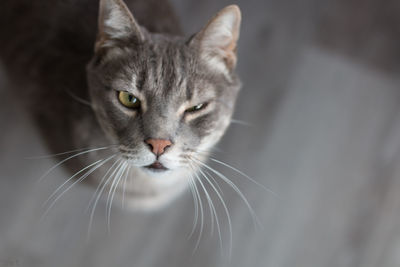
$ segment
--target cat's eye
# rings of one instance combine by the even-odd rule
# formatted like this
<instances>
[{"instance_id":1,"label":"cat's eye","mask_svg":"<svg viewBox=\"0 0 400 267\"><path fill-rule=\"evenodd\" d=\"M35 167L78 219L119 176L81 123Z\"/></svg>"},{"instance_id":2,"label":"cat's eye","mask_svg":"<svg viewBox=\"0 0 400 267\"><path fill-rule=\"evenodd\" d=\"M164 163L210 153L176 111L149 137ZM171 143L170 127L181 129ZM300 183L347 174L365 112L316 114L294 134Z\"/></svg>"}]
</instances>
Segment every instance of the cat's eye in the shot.
<instances>
[{"instance_id":1,"label":"cat's eye","mask_svg":"<svg viewBox=\"0 0 400 267\"><path fill-rule=\"evenodd\" d=\"M193 113L199 111L203 109L207 106L207 103L202 103L200 104L199 104L195 106L193 106L185 110L186 113Z\"/></svg>"},{"instance_id":2,"label":"cat's eye","mask_svg":"<svg viewBox=\"0 0 400 267\"><path fill-rule=\"evenodd\" d=\"M141 105L140 100L132 94L129 93L124 91L119 91L118 94L118 98L121 104L128 108L133 109L139 109Z\"/></svg>"}]
</instances>

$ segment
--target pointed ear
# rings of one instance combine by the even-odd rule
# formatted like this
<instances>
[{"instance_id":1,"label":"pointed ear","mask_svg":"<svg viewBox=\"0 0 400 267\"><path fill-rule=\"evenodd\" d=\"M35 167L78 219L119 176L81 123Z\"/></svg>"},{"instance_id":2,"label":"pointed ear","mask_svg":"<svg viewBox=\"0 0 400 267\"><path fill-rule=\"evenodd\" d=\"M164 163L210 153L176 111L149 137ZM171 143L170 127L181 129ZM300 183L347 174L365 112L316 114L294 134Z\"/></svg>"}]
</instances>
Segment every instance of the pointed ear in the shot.
<instances>
[{"instance_id":1,"label":"pointed ear","mask_svg":"<svg viewBox=\"0 0 400 267\"><path fill-rule=\"evenodd\" d=\"M136 38L138 42L143 40L143 35L138 24L137 23L125 3L121 0L100 0L98 28L98 33L95 48L96 53L102 48L111 46L120 40L125 40L131 38Z\"/></svg>"},{"instance_id":2,"label":"pointed ear","mask_svg":"<svg viewBox=\"0 0 400 267\"><path fill-rule=\"evenodd\" d=\"M196 44L200 51L201 57L213 67L226 72L234 69L237 61L236 52L237 42L239 38L241 17L241 13L239 7L235 5L231 5L226 7L216 14L200 32L196 34L190 42L192 44Z\"/></svg>"}]
</instances>

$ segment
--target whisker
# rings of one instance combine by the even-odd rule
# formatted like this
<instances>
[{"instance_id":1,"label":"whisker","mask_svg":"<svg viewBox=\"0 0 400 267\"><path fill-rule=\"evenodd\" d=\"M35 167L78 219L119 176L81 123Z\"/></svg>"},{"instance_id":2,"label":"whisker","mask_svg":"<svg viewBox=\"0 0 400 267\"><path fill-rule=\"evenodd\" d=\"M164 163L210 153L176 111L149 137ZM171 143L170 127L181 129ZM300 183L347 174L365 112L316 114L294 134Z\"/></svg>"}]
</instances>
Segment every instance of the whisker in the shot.
<instances>
[{"instance_id":1,"label":"whisker","mask_svg":"<svg viewBox=\"0 0 400 267\"><path fill-rule=\"evenodd\" d=\"M199 168L200 173L201 172L205 172L203 173L208 174L208 176L213 183L215 184L218 189L219 193L223 196L223 194L224 196L223 191L219 184L213 176L206 170L201 170L201 168Z\"/></svg>"},{"instance_id":2,"label":"whisker","mask_svg":"<svg viewBox=\"0 0 400 267\"><path fill-rule=\"evenodd\" d=\"M252 127L253 125L244 121L235 119L231 119L230 121L232 124L236 124L249 127Z\"/></svg>"},{"instance_id":3,"label":"whisker","mask_svg":"<svg viewBox=\"0 0 400 267\"><path fill-rule=\"evenodd\" d=\"M111 171L112 169L121 159L117 159L111 166L103 176L100 180L100 182L96 188L96 189L92 196L86 209L86 212L88 212L93 202L96 197L97 193L98 192L100 188L107 176Z\"/></svg>"},{"instance_id":4,"label":"whisker","mask_svg":"<svg viewBox=\"0 0 400 267\"><path fill-rule=\"evenodd\" d=\"M56 164L43 174L38 180L38 182L39 182L52 172L55 169L59 166L66 162L67 161L73 158L77 157L81 155L86 154L97 151L109 149L112 146L106 146L108 147L103 147L92 149L78 153L67 158L63 160Z\"/></svg>"},{"instance_id":5,"label":"whisker","mask_svg":"<svg viewBox=\"0 0 400 267\"><path fill-rule=\"evenodd\" d=\"M86 178L92 173L107 162L108 161L114 157L116 156L114 155L110 156L112 157L95 162L95 164L97 164L84 174L78 179L69 186L53 200L53 201L48 207L43 215L43 217L45 217L53 206L55 205L58 200L59 199L76 184L80 182ZM53 193L46 201L45 204L46 205L50 199L54 197L58 191L60 191L63 186L74 177L76 176L76 173L59 187ZM85 169L87 169L87 167L82 170L78 172L79 173L83 171ZM93 164L92 164L88 166L93 166Z\"/></svg>"},{"instance_id":6,"label":"whisker","mask_svg":"<svg viewBox=\"0 0 400 267\"><path fill-rule=\"evenodd\" d=\"M125 166L126 162L124 161L121 166L120 168L115 174L112 179L112 182L110 187L109 187L107 199L106 204L106 213L107 229L110 234L110 227L109 222L110 220L108 216L109 212L109 209L111 209L110 204L111 196L115 185L118 180L118 178Z\"/></svg>"},{"instance_id":7,"label":"whisker","mask_svg":"<svg viewBox=\"0 0 400 267\"><path fill-rule=\"evenodd\" d=\"M218 153L224 153L226 152L221 149L215 146L213 147L209 150L205 150L193 149L189 150L190 152L202 154L207 155Z\"/></svg>"},{"instance_id":8,"label":"whisker","mask_svg":"<svg viewBox=\"0 0 400 267\"><path fill-rule=\"evenodd\" d=\"M96 148L90 147L86 147L88 148L82 148L68 151L52 154L37 156L26 157L23 159L29 160L44 159L51 158L55 157L69 154L82 151L87 151ZM117 146L115 145L109 145L108 147Z\"/></svg>"},{"instance_id":9,"label":"whisker","mask_svg":"<svg viewBox=\"0 0 400 267\"><path fill-rule=\"evenodd\" d=\"M194 202L194 209L195 209L194 213L194 217L192 229L190 234L188 238L189 239L191 238L194 233L196 227L198 222L198 202L197 196L195 193L193 185L194 182L192 178L190 177L188 181L189 183L189 187L192 194L192 195Z\"/></svg>"},{"instance_id":10,"label":"whisker","mask_svg":"<svg viewBox=\"0 0 400 267\"><path fill-rule=\"evenodd\" d=\"M97 164L102 164L106 162L113 157L115 157L115 155L114 155L107 159L101 159L83 168L71 176L54 191L43 204L42 206L45 206L66 184L77 176L84 171L93 166L97 167ZM78 181L81 179L79 178L77 181ZM73 185L75 183L74 181Z\"/></svg>"},{"instance_id":11,"label":"whisker","mask_svg":"<svg viewBox=\"0 0 400 267\"><path fill-rule=\"evenodd\" d=\"M194 169L192 165L191 167L194 174L194 178L198 181L206 196L206 199L209 207L211 218L211 235L213 235L214 229L214 217L212 203L211 199L204 185L196 172L195 167Z\"/></svg>"},{"instance_id":12,"label":"whisker","mask_svg":"<svg viewBox=\"0 0 400 267\"><path fill-rule=\"evenodd\" d=\"M220 164L238 173L249 180L250 181L257 185L261 187L265 190L271 193L276 197L277 197L277 194L273 191L265 186L256 181L252 178L236 168L228 164L214 158L210 157L210 160Z\"/></svg>"},{"instance_id":13,"label":"whisker","mask_svg":"<svg viewBox=\"0 0 400 267\"><path fill-rule=\"evenodd\" d=\"M125 199L126 185L128 177L129 176L130 176L131 165L129 163L127 171L125 174L125 176L123 184L122 202L122 206L124 209L125 205Z\"/></svg>"},{"instance_id":14,"label":"whisker","mask_svg":"<svg viewBox=\"0 0 400 267\"><path fill-rule=\"evenodd\" d=\"M92 163L85 167L80 170L71 176L60 185L47 199L42 205L42 207L46 206L47 204L57 193L63 187L71 180L84 171L93 166L97 164L103 160L101 159L97 161L93 163Z\"/></svg>"},{"instance_id":15,"label":"whisker","mask_svg":"<svg viewBox=\"0 0 400 267\"><path fill-rule=\"evenodd\" d=\"M117 181L117 178L121 172L125 165L125 162L123 162L120 168L115 174L112 179L111 185L108 189L108 193L106 203L106 213L107 229L109 234L110 232L110 228L108 222L109 224L109 218L107 217L109 213L108 211L109 209L111 196L114 186Z\"/></svg>"},{"instance_id":16,"label":"whisker","mask_svg":"<svg viewBox=\"0 0 400 267\"><path fill-rule=\"evenodd\" d=\"M214 169L199 160L193 158L193 160L199 164L210 170L210 171L214 173L219 177L226 183L231 186L234 190L242 199L248 208L252 217L256 228L257 228L257 223L261 228L261 224L253 209L249 203L247 199L235 184L226 177L226 176Z\"/></svg>"},{"instance_id":17,"label":"whisker","mask_svg":"<svg viewBox=\"0 0 400 267\"><path fill-rule=\"evenodd\" d=\"M194 179L192 175L191 178L194 182L194 188L199 200L200 212L200 230L197 241L196 243L193 251L192 254L194 254L198 247L200 242L203 231L204 225L204 213L202 201L200 194Z\"/></svg>"},{"instance_id":18,"label":"whisker","mask_svg":"<svg viewBox=\"0 0 400 267\"><path fill-rule=\"evenodd\" d=\"M72 98L79 103L83 104L87 106L92 107L92 103L90 101L83 99L79 97L73 93L68 89L64 89L65 92Z\"/></svg>"},{"instance_id":19,"label":"whisker","mask_svg":"<svg viewBox=\"0 0 400 267\"><path fill-rule=\"evenodd\" d=\"M98 191L95 201L92 207L92 212L91 210L90 216L88 230L88 238L89 238L91 231L92 224L96 207L99 200L105 187L109 182L112 176L118 170L122 164L122 159L121 158L117 159L109 169L106 174L102 177L101 182L99 185L100 186L101 185L103 181L104 181L103 185L99 191L97 189L93 196L95 196L97 191ZM104 179L116 164L118 164L112 172L105 181L104 180Z\"/></svg>"},{"instance_id":20,"label":"whisker","mask_svg":"<svg viewBox=\"0 0 400 267\"><path fill-rule=\"evenodd\" d=\"M124 164L122 168L122 171L118 174L120 175L115 177L117 178L115 178L117 181L115 185L112 193L110 202L108 212L107 227L108 225L108 232L110 232L111 228L111 214L112 204L115 194L116 191L125 171L128 163L126 162L124 162Z\"/></svg>"},{"instance_id":21,"label":"whisker","mask_svg":"<svg viewBox=\"0 0 400 267\"><path fill-rule=\"evenodd\" d=\"M211 186L213 188L222 204L227 217L228 223L229 232L230 236L229 247L229 257L231 256L232 248L233 235L232 232L232 224L229 211L224 200L222 196L215 186L213 184L209 178L215 179L207 171L207 173L209 176L206 175L204 171L199 168L200 173L203 175L206 180ZM220 241L222 248L222 238Z\"/></svg>"},{"instance_id":22,"label":"whisker","mask_svg":"<svg viewBox=\"0 0 400 267\"><path fill-rule=\"evenodd\" d=\"M203 183L195 171L195 174L202 188L206 195L206 199L207 198L210 210L212 223L212 227L211 234L213 234L214 223L213 216L215 216L215 217L217 228L220 243L221 251L222 254L222 246L223 248L222 242L222 238L220 225L218 215L212 200ZM192 170L196 171L195 169ZM206 179L208 180L207 177Z\"/></svg>"}]
</instances>

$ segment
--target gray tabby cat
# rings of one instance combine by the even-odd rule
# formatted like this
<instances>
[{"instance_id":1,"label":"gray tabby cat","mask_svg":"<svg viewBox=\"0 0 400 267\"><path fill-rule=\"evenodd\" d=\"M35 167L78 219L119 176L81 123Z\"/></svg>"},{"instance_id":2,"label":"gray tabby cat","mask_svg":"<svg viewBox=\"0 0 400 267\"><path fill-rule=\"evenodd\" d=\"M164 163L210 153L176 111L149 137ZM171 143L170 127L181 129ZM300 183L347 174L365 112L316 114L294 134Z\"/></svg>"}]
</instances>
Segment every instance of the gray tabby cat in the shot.
<instances>
[{"instance_id":1,"label":"gray tabby cat","mask_svg":"<svg viewBox=\"0 0 400 267\"><path fill-rule=\"evenodd\" d=\"M124 198L130 207L153 208L169 202L195 180L194 175L204 163L210 150L220 139L229 125L240 83L235 71L236 59L236 45L239 35L241 15L238 6L228 6L218 13L201 31L189 38L182 37L179 25L167 2L157 0L143 1L99 0L54 0L50 1L14 0L2 0L0 6L0 55L9 75L15 84L14 95L27 100L26 104L51 150L59 152L75 148L95 147L96 149L84 150L62 161L74 173L69 182L88 181L97 187L98 196L108 191L110 198ZM130 10L136 15L135 19Z\"/></svg>"}]
</instances>

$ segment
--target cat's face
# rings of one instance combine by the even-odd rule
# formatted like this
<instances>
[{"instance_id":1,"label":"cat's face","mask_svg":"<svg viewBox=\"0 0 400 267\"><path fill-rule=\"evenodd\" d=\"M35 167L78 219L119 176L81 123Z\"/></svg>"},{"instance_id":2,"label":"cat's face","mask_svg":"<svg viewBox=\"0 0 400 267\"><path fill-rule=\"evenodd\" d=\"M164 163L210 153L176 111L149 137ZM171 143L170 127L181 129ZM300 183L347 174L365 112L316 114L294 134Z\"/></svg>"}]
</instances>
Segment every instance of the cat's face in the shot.
<instances>
[{"instance_id":1,"label":"cat's face","mask_svg":"<svg viewBox=\"0 0 400 267\"><path fill-rule=\"evenodd\" d=\"M184 38L152 34L139 27L124 4L118 0L103 0L100 6L100 27L95 56L88 67L88 79L93 109L102 128L112 144L117 144L119 157L133 168L131 181L128 185L127 194L134 205L157 205L163 203L186 186L199 161L205 161L208 152L224 133L230 122L235 100L240 84L234 72L236 43L238 36L240 13L236 7L228 7L219 14L199 33L189 40Z\"/></svg>"}]
</instances>

